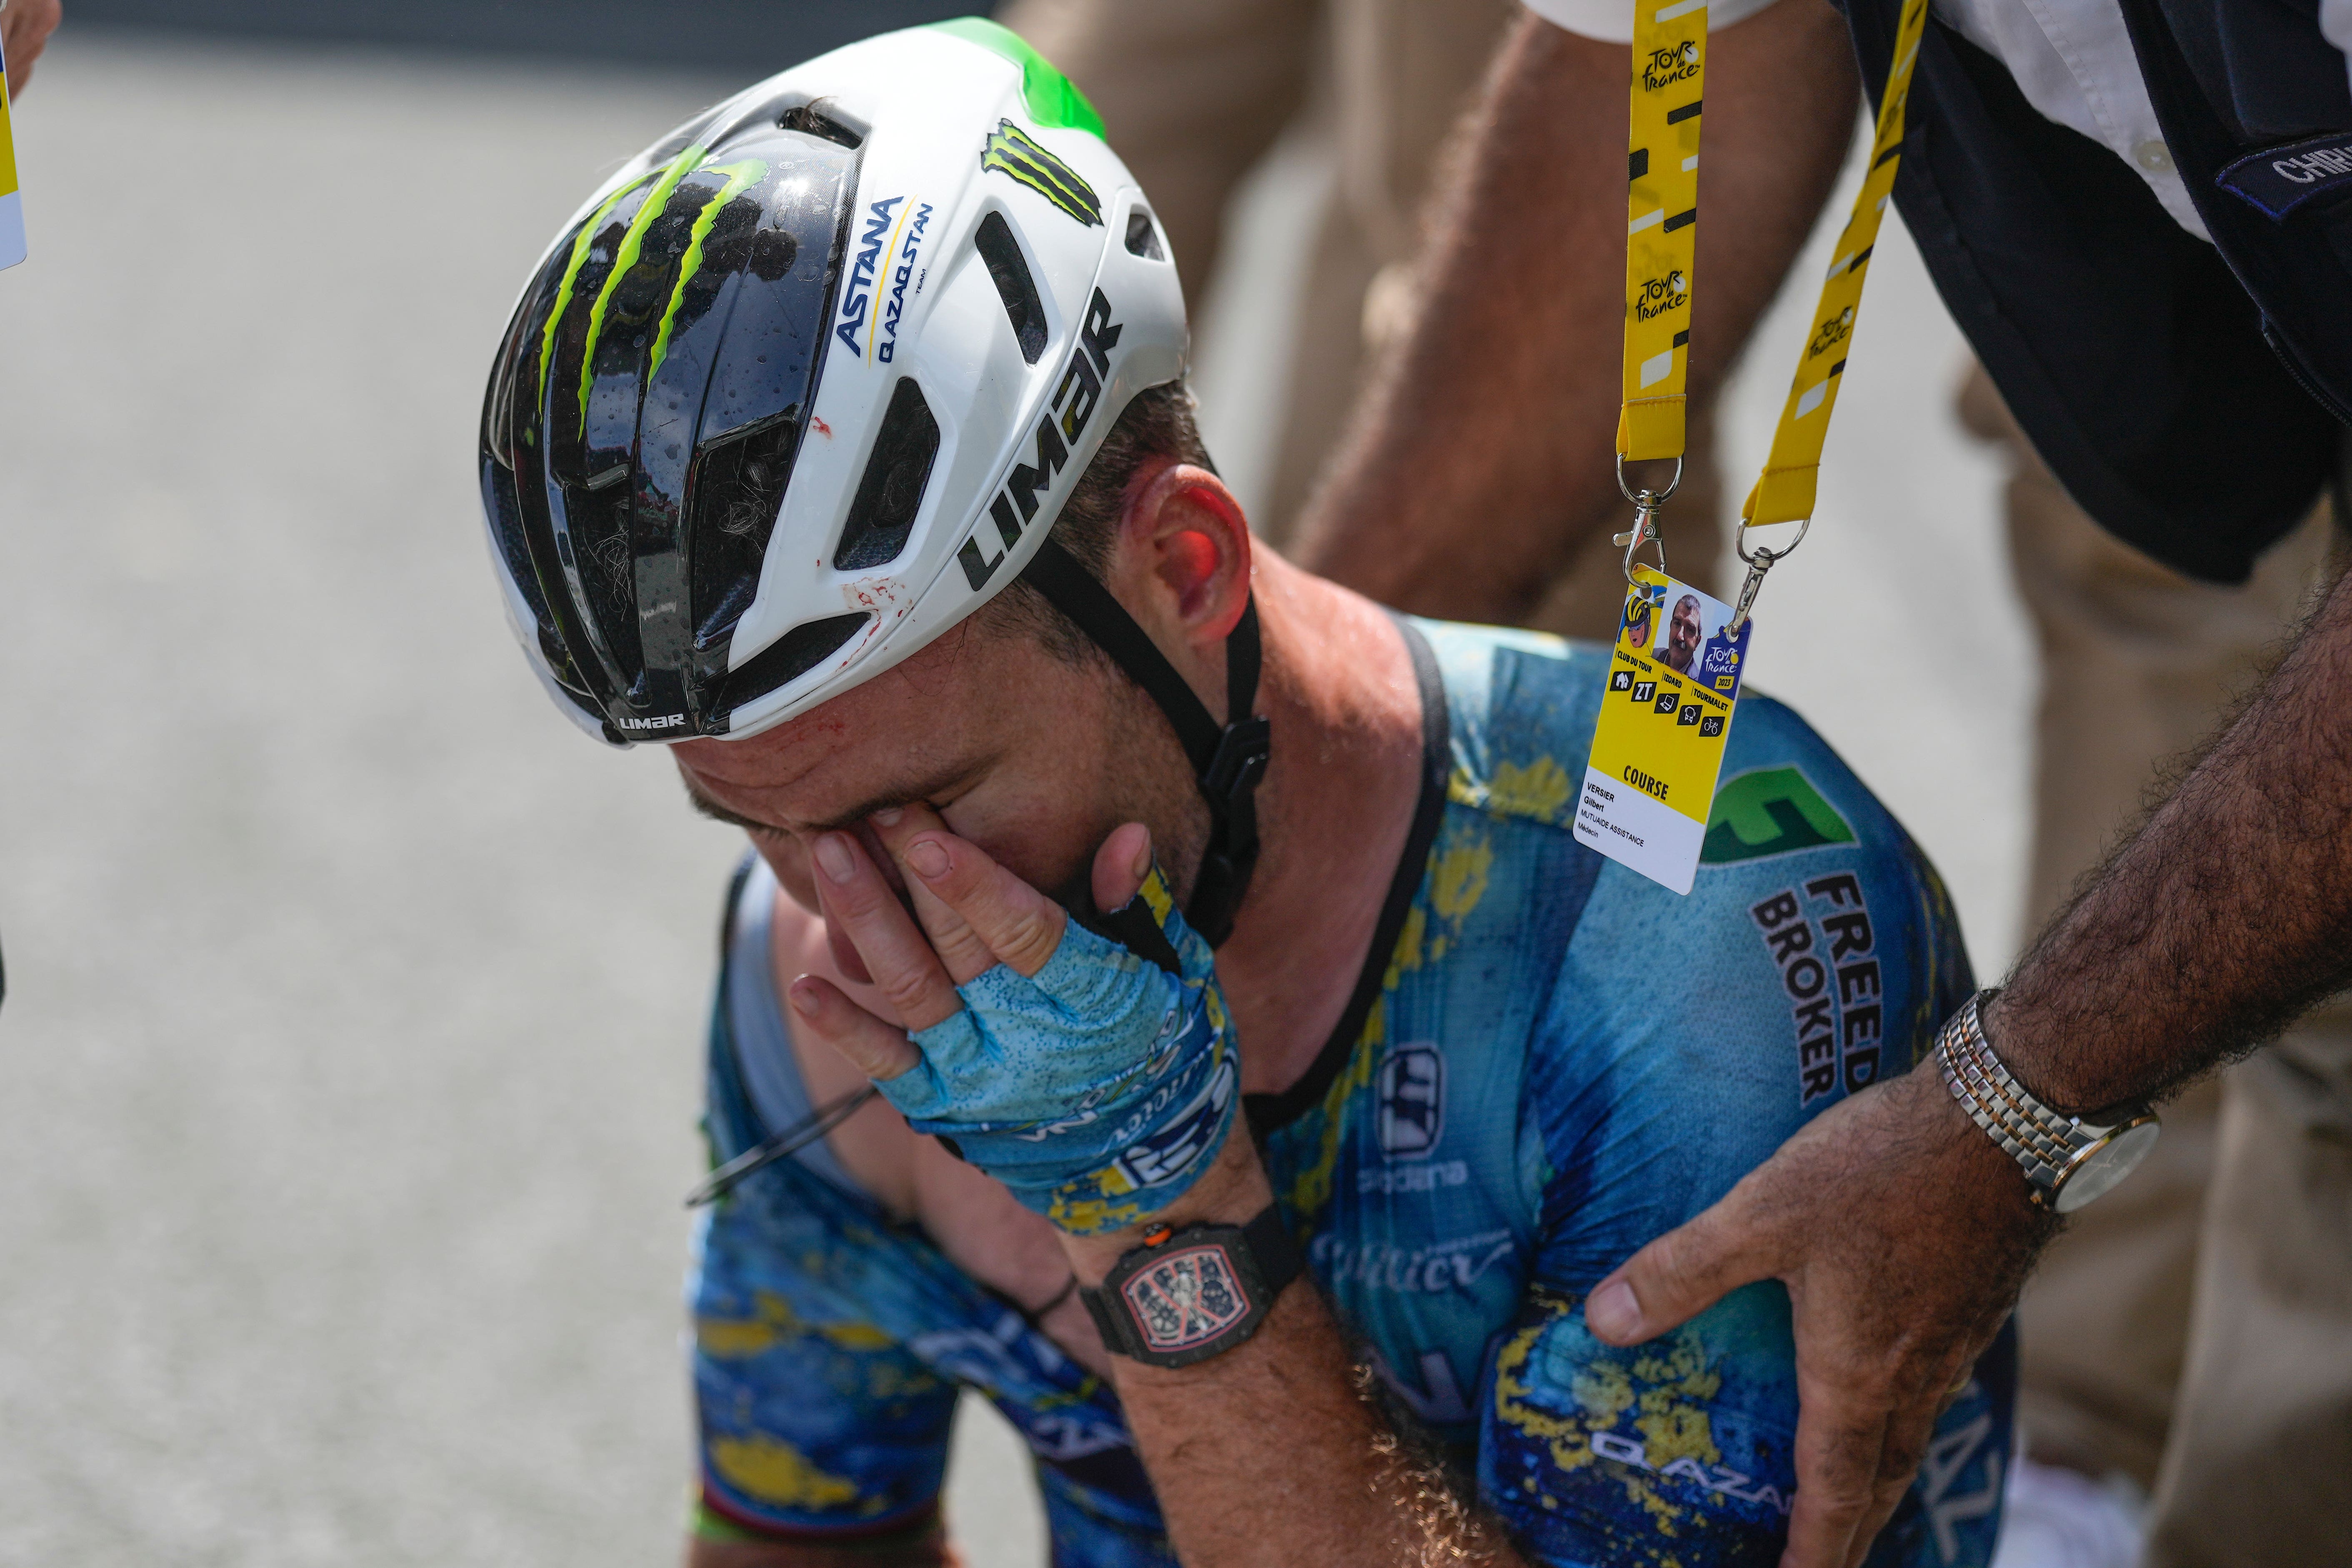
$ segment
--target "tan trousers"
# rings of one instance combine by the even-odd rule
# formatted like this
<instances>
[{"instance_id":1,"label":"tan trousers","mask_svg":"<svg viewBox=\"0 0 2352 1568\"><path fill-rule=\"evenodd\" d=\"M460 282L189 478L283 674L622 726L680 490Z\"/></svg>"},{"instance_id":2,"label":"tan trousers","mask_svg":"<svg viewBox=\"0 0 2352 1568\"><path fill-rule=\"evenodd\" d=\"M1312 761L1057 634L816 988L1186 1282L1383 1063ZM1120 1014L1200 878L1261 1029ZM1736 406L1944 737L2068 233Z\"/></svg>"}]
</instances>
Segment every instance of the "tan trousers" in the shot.
<instances>
[{"instance_id":1,"label":"tan trousers","mask_svg":"<svg viewBox=\"0 0 2352 1568\"><path fill-rule=\"evenodd\" d=\"M2147 1568L2254 1568L2352 1563L2352 1009L2337 1005L2305 1021L2277 1045L2232 1069L2224 1089L2212 1183L2205 1205L2186 1364L2156 1498Z\"/></svg>"},{"instance_id":2,"label":"tan trousers","mask_svg":"<svg viewBox=\"0 0 2352 1568\"><path fill-rule=\"evenodd\" d=\"M2333 1004L2299 1025L2283 1042L2167 1108L2165 1135L2140 1173L2074 1221L2030 1286L2021 1310L2024 1367L2021 1414L2035 1457L2098 1474L2119 1469L2155 1492L2147 1568L2352 1564L2352 1007ZM2006 499L2013 568L2041 638L2045 681L2039 715L2029 925L2040 925L2134 816L2162 763L2202 741L2326 576L2331 520L2319 516L2265 556L2246 586L2221 589L2182 577L2107 536L2074 508L2024 441L1980 370L1974 370L1959 399L1964 423L2004 447L2011 470Z\"/></svg>"},{"instance_id":3,"label":"tan trousers","mask_svg":"<svg viewBox=\"0 0 2352 1568\"><path fill-rule=\"evenodd\" d=\"M1328 129L1336 171L1327 205L1301 219L1315 226L1308 274L1296 304L1297 330L1271 495L1253 525L1265 541L1282 549L1377 351L1406 310L1423 199L1442 168L1444 149L1507 26L1521 12L1517 0L1011 0L997 15L1068 73L1103 114L1113 143L1145 188L1168 231L1188 300L1197 309L1222 242L1225 205L1238 181L1296 118L1311 115ZM1664 522L1675 575L1719 595L1726 546L1710 411L1695 411L1685 476ZM1572 561L1529 624L1564 635L1604 638L1613 634L1623 596L1621 557L1602 536Z\"/></svg>"}]
</instances>

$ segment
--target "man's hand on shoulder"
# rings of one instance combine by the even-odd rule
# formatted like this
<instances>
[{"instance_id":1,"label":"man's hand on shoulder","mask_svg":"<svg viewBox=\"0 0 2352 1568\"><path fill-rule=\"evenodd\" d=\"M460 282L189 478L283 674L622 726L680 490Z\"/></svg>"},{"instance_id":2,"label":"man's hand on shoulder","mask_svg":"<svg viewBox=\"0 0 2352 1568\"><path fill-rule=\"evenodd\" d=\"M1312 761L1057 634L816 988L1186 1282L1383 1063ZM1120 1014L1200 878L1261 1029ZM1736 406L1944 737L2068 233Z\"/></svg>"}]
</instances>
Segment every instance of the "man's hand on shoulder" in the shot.
<instances>
[{"instance_id":1,"label":"man's hand on shoulder","mask_svg":"<svg viewBox=\"0 0 2352 1568\"><path fill-rule=\"evenodd\" d=\"M2000 1330L2055 1221L2031 1205L2018 1169L1960 1110L1932 1070L1917 1070L1861 1092L1814 1119L1713 1207L1643 1248L1594 1289L1586 1308L1591 1331L1610 1343L1632 1346L1669 1331L1738 1286L1770 1278L1783 1281L1792 1302L1801 1411L1797 1442L1798 1487L1783 1568L1848 1568L1860 1561L1911 1483L1935 1421Z\"/></svg>"},{"instance_id":2,"label":"man's hand on shoulder","mask_svg":"<svg viewBox=\"0 0 2352 1568\"><path fill-rule=\"evenodd\" d=\"M5 55L11 100L22 93L29 80L33 67L62 17L62 0L0 0L0 53Z\"/></svg>"}]
</instances>

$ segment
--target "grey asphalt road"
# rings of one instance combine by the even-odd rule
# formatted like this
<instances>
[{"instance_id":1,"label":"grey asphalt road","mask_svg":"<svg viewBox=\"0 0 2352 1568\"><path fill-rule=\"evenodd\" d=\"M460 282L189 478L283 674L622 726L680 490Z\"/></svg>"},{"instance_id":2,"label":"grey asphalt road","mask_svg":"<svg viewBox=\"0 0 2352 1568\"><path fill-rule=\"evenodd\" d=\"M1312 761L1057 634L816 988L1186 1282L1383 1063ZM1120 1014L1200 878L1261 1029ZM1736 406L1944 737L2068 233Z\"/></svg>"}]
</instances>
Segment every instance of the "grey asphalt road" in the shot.
<instances>
[{"instance_id":1,"label":"grey asphalt road","mask_svg":"<svg viewBox=\"0 0 2352 1568\"><path fill-rule=\"evenodd\" d=\"M607 753L553 714L507 638L487 572L468 467L486 356L537 249L605 170L730 84L703 79L79 42L64 37L17 115L35 258L0 281L0 913L12 988L0 1027L0 1562L195 1565L649 1563L673 1556L689 1454L677 1349L687 1189L697 1173L698 1042L719 896L740 837L688 815L662 752Z\"/></svg>"},{"instance_id":2,"label":"grey asphalt road","mask_svg":"<svg viewBox=\"0 0 2352 1568\"><path fill-rule=\"evenodd\" d=\"M551 712L507 638L484 563L467 465L488 351L537 247L605 169L731 83L696 77L89 40L65 35L17 116L34 260L0 277L0 909L10 980L0 1050L0 1563L342 1567L663 1562L674 1553L688 1459L677 1307L713 923L736 836L690 816L658 752L604 752ZM1957 350L1905 245L1883 243L1814 540L1769 591L1759 678L1812 712L1951 872L1983 959L2012 942L2023 647L1986 524L1992 477L1940 417ZM1243 449L1265 411L1281 303L1283 190L1261 191L1231 296L1202 342L1209 424ZM982 1568L1040 1562L1035 1511L1001 1426L973 1418L950 1502ZM1734 402L1732 452L1754 463L1801 327L1802 300L1779 316Z\"/></svg>"}]
</instances>

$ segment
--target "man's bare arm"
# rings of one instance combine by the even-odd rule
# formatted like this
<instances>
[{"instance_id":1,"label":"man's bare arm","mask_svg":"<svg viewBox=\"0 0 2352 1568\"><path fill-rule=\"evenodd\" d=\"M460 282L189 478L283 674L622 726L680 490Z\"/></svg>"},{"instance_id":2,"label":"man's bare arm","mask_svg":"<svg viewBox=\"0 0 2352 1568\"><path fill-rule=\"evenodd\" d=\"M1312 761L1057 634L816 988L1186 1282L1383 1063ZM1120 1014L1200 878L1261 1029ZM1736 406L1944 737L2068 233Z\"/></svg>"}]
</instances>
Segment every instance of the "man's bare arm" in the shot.
<instances>
[{"instance_id":1,"label":"man's bare arm","mask_svg":"<svg viewBox=\"0 0 2352 1568\"><path fill-rule=\"evenodd\" d=\"M1306 99L1319 10L1316 0L1016 0L997 9L995 17L1055 61L1103 114L1110 140L1139 183L1169 238L1185 297L1196 304L1202 299L1222 247L1226 209L1234 187L1281 133Z\"/></svg>"},{"instance_id":2,"label":"man's bare arm","mask_svg":"<svg viewBox=\"0 0 2352 1568\"><path fill-rule=\"evenodd\" d=\"M0 53L5 53L11 100L22 93L29 82L35 63L61 19L61 0L0 0Z\"/></svg>"},{"instance_id":3,"label":"man's bare arm","mask_svg":"<svg viewBox=\"0 0 2352 1568\"><path fill-rule=\"evenodd\" d=\"M1329 1308L1303 1278L1286 1290L1251 1340L1205 1363L1173 1370L1114 1358L1114 1379L1132 1438L1150 1477L1176 1552L1188 1568L1266 1563L1363 1568L1446 1563L1500 1568L1521 1563L1498 1526L1460 1503L1440 1474L1404 1453L1375 1409L1359 1394L1354 1369ZM1266 1176L1247 1137L1231 1137L1211 1174L1160 1217L1161 1225L1246 1224L1273 1200ZM1142 1243L1139 1233L1062 1237L1080 1280L1096 1286L1122 1254Z\"/></svg>"},{"instance_id":4,"label":"man's bare arm","mask_svg":"<svg viewBox=\"0 0 2352 1568\"><path fill-rule=\"evenodd\" d=\"M1987 1027L1999 1053L2028 1087L2055 1105L2076 1111L2169 1093L2189 1078L2264 1044L2302 1012L2352 983L2352 576L2337 581L2285 660L2164 804L2039 938L1989 1014Z\"/></svg>"},{"instance_id":5,"label":"man's bare arm","mask_svg":"<svg viewBox=\"0 0 2352 1568\"><path fill-rule=\"evenodd\" d=\"M1429 213L1420 303L1412 328L1384 361L1300 526L1301 563L1376 599L1416 612L1486 621L1523 619L1563 565L1595 531L1623 526L1614 461L1622 326L1629 49L1571 35L1528 15L1508 35ZM1786 274L1833 184L1855 126L1856 77L1842 19L1822 0L1784 0L1709 38L1689 385L1695 404L1711 399Z\"/></svg>"}]
</instances>

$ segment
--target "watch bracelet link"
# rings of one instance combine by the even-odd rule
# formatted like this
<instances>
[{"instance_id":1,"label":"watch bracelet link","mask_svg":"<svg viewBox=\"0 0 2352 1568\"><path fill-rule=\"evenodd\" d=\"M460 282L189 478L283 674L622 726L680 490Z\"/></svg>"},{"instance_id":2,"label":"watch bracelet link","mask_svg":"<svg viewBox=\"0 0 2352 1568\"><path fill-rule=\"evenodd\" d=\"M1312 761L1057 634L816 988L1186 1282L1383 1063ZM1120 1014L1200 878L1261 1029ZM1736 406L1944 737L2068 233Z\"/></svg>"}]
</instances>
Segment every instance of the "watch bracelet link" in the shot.
<instances>
[{"instance_id":1,"label":"watch bracelet link","mask_svg":"<svg viewBox=\"0 0 2352 1568\"><path fill-rule=\"evenodd\" d=\"M1995 1055L1984 1035L1979 1016L1979 1005L1998 992L1990 988L1972 995L1941 1029L1937 1048L1937 1064L1945 1085L1980 1129L2024 1170L2033 1203L2046 1207L2077 1154L2103 1136L2105 1130L2087 1131L2076 1120L2061 1116L2016 1081Z\"/></svg>"}]
</instances>

